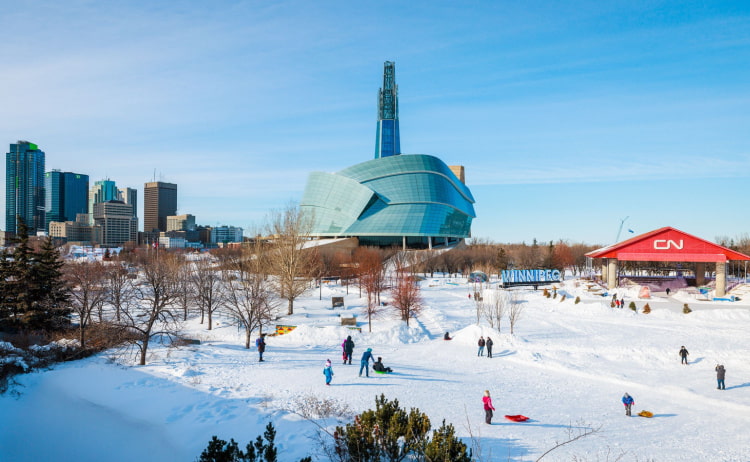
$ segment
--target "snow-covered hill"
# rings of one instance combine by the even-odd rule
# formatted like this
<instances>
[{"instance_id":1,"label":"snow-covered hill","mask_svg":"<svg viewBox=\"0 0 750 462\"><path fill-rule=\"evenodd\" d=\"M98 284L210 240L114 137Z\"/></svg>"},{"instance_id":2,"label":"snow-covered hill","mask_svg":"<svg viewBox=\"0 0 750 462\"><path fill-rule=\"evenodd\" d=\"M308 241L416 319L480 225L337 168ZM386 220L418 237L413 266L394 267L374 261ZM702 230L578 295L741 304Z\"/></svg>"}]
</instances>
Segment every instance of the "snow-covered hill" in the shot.
<instances>
[{"instance_id":1,"label":"snow-covered hill","mask_svg":"<svg viewBox=\"0 0 750 462\"><path fill-rule=\"evenodd\" d=\"M482 460L532 461L567 436L569 429L596 428L598 432L553 452L543 460L613 461L622 453L625 461L750 461L750 336L750 305L744 301L717 303L688 301L693 312L685 316L681 310L684 299L650 299L651 314L609 308L608 299L588 293L573 281L565 283L566 300L544 298L541 291L518 290L525 311L512 337L506 323L498 331L477 323L474 301L467 296L474 288L457 279L433 278L422 283L425 311L408 327L386 314L374 320L369 334L365 317L358 316L362 334L338 325L340 312L359 313L364 302L356 288L324 287L297 301L296 314L279 322L300 326L288 335L267 338L266 362L258 363L256 350L244 350L242 334L225 319L211 332L193 320L185 326L188 336L201 339L201 344L178 349L154 347L147 366L136 366L109 353L18 378L20 396L0 396L0 461L194 461L213 434L243 444L261 434L269 419L276 427L281 460L293 460L315 453L315 425L286 410L306 396L339 400L358 412L374 407L375 396L381 394L428 413L435 427L445 418L470 445L472 436L480 445ZM368 346L396 373L358 378L358 358ZM484 389L491 390L497 411L493 426L484 425L481 399ZM635 398L635 411L653 411L654 418L625 417L620 398L626 391ZM353 365L341 365L341 341L350 333L356 344ZM476 343L480 334L494 338L494 358L477 357ZM714 367L719 362L727 369L726 391L716 390ZM323 363L330 357L336 373L331 387L324 386ZM347 309L330 310L330 296L345 296ZM526 414L531 421L519 424L503 419L502 414ZM690 352L690 366L681 365L677 352L683 344ZM644 302L624 293L627 302L635 300L640 312ZM442 341L444 331L451 331L453 341Z\"/></svg>"}]
</instances>

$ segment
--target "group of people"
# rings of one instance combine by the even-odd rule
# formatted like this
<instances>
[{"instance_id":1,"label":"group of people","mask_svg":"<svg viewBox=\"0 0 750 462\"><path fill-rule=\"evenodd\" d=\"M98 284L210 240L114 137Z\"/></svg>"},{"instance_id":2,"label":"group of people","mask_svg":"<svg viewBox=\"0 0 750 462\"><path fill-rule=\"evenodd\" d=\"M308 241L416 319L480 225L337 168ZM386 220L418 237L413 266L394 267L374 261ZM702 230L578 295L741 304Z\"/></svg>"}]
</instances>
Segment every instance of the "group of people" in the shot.
<instances>
[{"instance_id":1,"label":"group of people","mask_svg":"<svg viewBox=\"0 0 750 462\"><path fill-rule=\"evenodd\" d=\"M487 349L487 357L492 359L492 351L493 343L492 339L488 336L486 341L482 335L478 342L478 352L477 356L484 356L484 352L485 346Z\"/></svg>"},{"instance_id":2,"label":"group of people","mask_svg":"<svg viewBox=\"0 0 750 462\"><path fill-rule=\"evenodd\" d=\"M368 378L370 361L373 361L372 367L375 372L388 373L394 372L392 368L384 366L382 361L382 357L378 357L376 362L372 353L372 348L367 348L363 354L360 363L359 377L361 378L363 371ZM342 350L343 364L351 364L352 357L355 345L350 335L341 344ZM330 386L334 374L331 361L327 358L323 372L326 379L326 385Z\"/></svg>"},{"instance_id":3,"label":"group of people","mask_svg":"<svg viewBox=\"0 0 750 462\"><path fill-rule=\"evenodd\" d=\"M717 389L724 390L725 386L724 379L725 381L725 373L726 371L724 365L718 364L715 367L717 378ZM689 365L687 357L689 353L684 344L679 351L679 355L681 359L681 364Z\"/></svg>"},{"instance_id":4,"label":"group of people","mask_svg":"<svg viewBox=\"0 0 750 462\"><path fill-rule=\"evenodd\" d=\"M617 294L613 294L612 303L616 308L624 308L625 304L624 297L618 300L617 298Z\"/></svg>"}]
</instances>

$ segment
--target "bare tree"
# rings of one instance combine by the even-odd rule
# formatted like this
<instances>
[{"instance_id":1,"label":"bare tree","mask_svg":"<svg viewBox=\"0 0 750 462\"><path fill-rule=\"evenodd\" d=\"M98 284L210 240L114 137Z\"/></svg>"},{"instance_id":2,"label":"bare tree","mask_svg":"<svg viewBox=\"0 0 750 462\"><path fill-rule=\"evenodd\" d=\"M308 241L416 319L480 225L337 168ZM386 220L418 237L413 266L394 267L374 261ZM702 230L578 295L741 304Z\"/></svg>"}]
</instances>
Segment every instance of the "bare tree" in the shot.
<instances>
[{"instance_id":1,"label":"bare tree","mask_svg":"<svg viewBox=\"0 0 750 462\"><path fill-rule=\"evenodd\" d=\"M187 321L190 306L195 298L194 288L192 281L192 271L189 262L186 261L185 264L179 265L176 276L177 286L177 295L176 304L182 309L183 315L183 321ZM201 325L203 322L204 311L201 310Z\"/></svg>"},{"instance_id":2,"label":"bare tree","mask_svg":"<svg viewBox=\"0 0 750 462\"><path fill-rule=\"evenodd\" d=\"M402 321L406 321L407 327L409 324L409 318L418 315L422 308L422 300L418 283L415 277L400 264L396 269L396 282L391 291L392 297L392 302Z\"/></svg>"},{"instance_id":3,"label":"bare tree","mask_svg":"<svg viewBox=\"0 0 750 462\"><path fill-rule=\"evenodd\" d=\"M381 254L377 249L371 248L361 247L355 250L354 258L358 266L357 267L359 277L360 287L364 286L367 293L367 305L366 310L368 317L368 324L370 333L372 317L376 315L379 311L378 294L383 284L384 274L384 268Z\"/></svg>"},{"instance_id":4,"label":"bare tree","mask_svg":"<svg viewBox=\"0 0 750 462\"><path fill-rule=\"evenodd\" d=\"M310 268L314 267L315 254L304 248L305 243L309 240L309 235L311 228L311 220L300 212L299 208L290 204L285 210L275 213L272 217L269 231L273 238L272 268L277 280L278 290L280 297L287 300L288 304L287 314L292 316L294 300L305 292L309 287L309 283L312 278L309 272Z\"/></svg>"},{"instance_id":5,"label":"bare tree","mask_svg":"<svg viewBox=\"0 0 750 462\"><path fill-rule=\"evenodd\" d=\"M173 256L162 252L159 256L145 257L141 264L142 272L140 284L136 286L136 293L139 299L143 302L143 306L129 306L123 313L121 324L130 334L130 343L140 351L140 365L145 365L149 343L152 338L163 336L171 338L175 336L179 326L178 319L173 311L172 304L176 301L178 292L178 284L176 275L179 265Z\"/></svg>"},{"instance_id":6,"label":"bare tree","mask_svg":"<svg viewBox=\"0 0 750 462\"><path fill-rule=\"evenodd\" d=\"M227 288L223 303L224 308L235 317L245 330L245 348L249 350L252 332L256 329L262 332L263 326L272 320L279 305L279 300L269 280L267 272L269 265L267 249L259 239L252 243L248 254L239 257L227 265L224 274L224 280Z\"/></svg>"},{"instance_id":7,"label":"bare tree","mask_svg":"<svg viewBox=\"0 0 750 462\"><path fill-rule=\"evenodd\" d=\"M213 262L208 259L203 259L195 261L191 275L193 286L195 296L202 313L206 313L208 320L207 330L212 330L213 320L213 313L222 306L224 291L223 283L220 271L215 266Z\"/></svg>"},{"instance_id":8,"label":"bare tree","mask_svg":"<svg viewBox=\"0 0 750 462\"><path fill-rule=\"evenodd\" d=\"M121 313L131 305L134 297L134 289L129 271L119 261L106 266L104 271L106 288L106 296L105 301L115 309L115 319L117 322L121 321Z\"/></svg>"},{"instance_id":9,"label":"bare tree","mask_svg":"<svg viewBox=\"0 0 750 462\"><path fill-rule=\"evenodd\" d=\"M522 317L524 309L524 304L520 301L518 299L517 293L513 291L508 291L509 297L507 312L508 310L508 317L510 328L510 332L513 336L515 326L519 319Z\"/></svg>"},{"instance_id":10,"label":"bare tree","mask_svg":"<svg viewBox=\"0 0 750 462\"><path fill-rule=\"evenodd\" d=\"M106 297L106 288L103 284L106 275L100 262L72 262L66 264L65 276L68 283L69 292L71 297L71 307L78 316L79 320L79 336L80 348L85 349L86 339L85 332L91 320L92 313L97 309L101 309Z\"/></svg>"},{"instance_id":11,"label":"bare tree","mask_svg":"<svg viewBox=\"0 0 750 462\"><path fill-rule=\"evenodd\" d=\"M501 330L501 324L503 318L509 310L508 307L510 306L512 297L511 292L499 290L493 292L493 298L484 305L484 316L490 326L494 329Z\"/></svg>"}]
</instances>

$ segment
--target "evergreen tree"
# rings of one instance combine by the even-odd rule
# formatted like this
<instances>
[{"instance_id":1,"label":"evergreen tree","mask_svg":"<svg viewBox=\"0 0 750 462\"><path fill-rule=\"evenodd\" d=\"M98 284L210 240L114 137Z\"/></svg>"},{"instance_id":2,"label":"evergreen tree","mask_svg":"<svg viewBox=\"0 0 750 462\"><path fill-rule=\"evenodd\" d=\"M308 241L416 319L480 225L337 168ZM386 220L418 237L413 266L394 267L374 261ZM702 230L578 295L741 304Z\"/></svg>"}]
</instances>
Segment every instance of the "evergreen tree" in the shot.
<instances>
[{"instance_id":1,"label":"evergreen tree","mask_svg":"<svg viewBox=\"0 0 750 462\"><path fill-rule=\"evenodd\" d=\"M397 400L389 401L382 395L376 399L376 409L367 411L356 417L354 422L343 427L337 427L334 436L334 451L339 461L354 462L390 462L407 460L418 461L450 461L467 462L471 460L470 454L466 452L466 445L454 436L455 432L452 426L444 424L434 432L431 440L428 433L431 427L428 416L415 408L408 411L400 408Z\"/></svg>"},{"instance_id":2,"label":"evergreen tree","mask_svg":"<svg viewBox=\"0 0 750 462\"><path fill-rule=\"evenodd\" d=\"M232 438L229 443L214 436L212 438L207 447L201 454L197 462L277 462L278 451L274 443L276 432L273 424L269 422L264 432L263 436L258 436L255 443L251 442L247 444L245 453L239 449L238 445ZM312 462L312 457L305 457L298 462Z\"/></svg>"},{"instance_id":3,"label":"evergreen tree","mask_svg":"<svg viewBox=\"0 0 750 462\"><path fill-rule=\"evenodd\" d=\"M26 330L55 330L69 325L69 316L68 297L62 271L63 263L50 238L45 240L39 251L34 251L29 242L28 228L23 219L18 217L17 235L14 239L15 245L10 255L6 254L0 266L3 293L2 297L3 327Z\"/></svg>"}]
</instances>

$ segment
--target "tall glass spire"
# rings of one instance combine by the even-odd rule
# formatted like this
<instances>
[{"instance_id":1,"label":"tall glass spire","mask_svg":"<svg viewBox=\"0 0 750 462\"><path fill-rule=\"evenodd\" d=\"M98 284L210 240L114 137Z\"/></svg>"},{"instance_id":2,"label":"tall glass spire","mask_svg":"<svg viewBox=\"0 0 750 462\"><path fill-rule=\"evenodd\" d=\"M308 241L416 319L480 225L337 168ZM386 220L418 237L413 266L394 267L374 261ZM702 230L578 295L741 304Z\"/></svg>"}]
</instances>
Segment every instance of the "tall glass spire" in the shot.
<instances>
[{"instance_id":1,"label":"tall glass spire","mask_svg":"<svg viewBox=\"0 0 750 462\"><path fill-rule=\"evenodd\" d=\"M387 157L401 154L400 147L400 137L398 115L398 88L395 82L395 63L387 60L384 64L383 85L378 94L378 118L376 136L375 158Z\"/></svg>"}]
</instances>

